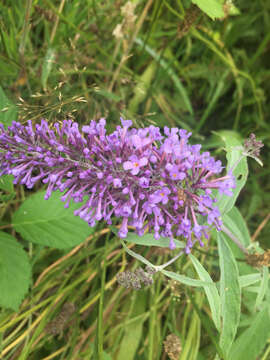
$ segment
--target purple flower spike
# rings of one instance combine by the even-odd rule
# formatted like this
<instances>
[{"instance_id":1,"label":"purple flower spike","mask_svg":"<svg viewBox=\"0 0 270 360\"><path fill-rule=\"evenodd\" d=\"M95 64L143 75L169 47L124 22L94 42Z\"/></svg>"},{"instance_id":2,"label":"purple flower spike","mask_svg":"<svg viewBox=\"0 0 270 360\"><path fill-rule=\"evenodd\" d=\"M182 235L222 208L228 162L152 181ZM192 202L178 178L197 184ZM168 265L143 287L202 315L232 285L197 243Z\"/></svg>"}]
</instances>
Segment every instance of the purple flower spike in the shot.
<instances>
[{"instance_id":1,"label":"purple flower spike","mask_svg":"<svg viewBox=\"0 0 270 360\"><path fill-rule=\"evenodd\" d=\"M40 180L48 187L44 198L48 199L53 191L59 190L63 193L62 200L67 208L71 200L81 203L86 200L74 214L88 222L89 226L94 226L97 221L104 219L110 225L114 216L120 220L119 236L124 239L128 233L128 225L133 226L138 236L142 236L146 230L154 234L155 240L163 236L170 238L170 248L175 249L174 237L180 236L186 239L186 253L190 252L193 245L197 242L203 247L203 239L207 237L211 226L220 231L222 225L219 209L215 206L216 200L213 189L231 197L235 182L232 172L217 178L223 169L221 162L216 160L207 152L201 153L201 145L189 145L188 140L191 135L186 130L166 127L163 131L152 125L148 128L134 129L130 120L121 120L122 126L118 126L113 133L107 135L105 118L98 122L92 121L80 131L77 123L70 120L64 120L62 124L49 125L45 120L34 126L29 120L26 126L14 121L7 131L0 123L0 175L13 174L15 183L19 183L31 188ZM261 143L255 142L254 134L246 145L249 149L253 146L262 147Z\"/></svg>"},{"instance_id":2,"label":"purple flower spike","mask_svg":"<svg viewBox=\"0 0 270 360\"><path fill-rule=\"evenodd\" d=\"M169 200L168 195L169 195L171 191L166 187L165 187L161 189L156 191L151 195L150 200L151 202L155 204L160 202L165 205Z\"/></svg>"},{"instance_id":3,"label":"purple flower spike","mask_svg":"<svg viewBox=\"0 0 270 360\"><path fill-rule=\"evenodd\" d=\"M136 155L133 155L129 157L129 161L124 162L123 167L126 170L131 170L131 174L133 175L137 175L139 173L140 169L140 167L147 165L148 161L146 157L142 157L140 160Z\"/></svg>"}]
</instances>

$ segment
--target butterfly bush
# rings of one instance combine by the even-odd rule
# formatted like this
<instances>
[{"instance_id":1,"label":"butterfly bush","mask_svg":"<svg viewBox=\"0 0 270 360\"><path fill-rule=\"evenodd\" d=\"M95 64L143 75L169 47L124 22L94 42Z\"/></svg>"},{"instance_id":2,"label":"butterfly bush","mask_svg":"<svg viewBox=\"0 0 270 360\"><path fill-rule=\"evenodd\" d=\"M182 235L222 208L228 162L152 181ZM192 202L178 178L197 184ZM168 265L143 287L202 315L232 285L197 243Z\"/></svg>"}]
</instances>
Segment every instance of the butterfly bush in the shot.
<instances>
[{"instance_id":1,"label":"butterfly bush","mask_svg":"<svg viewBox=\"0 0 270 360\"><path fill-rule=\"evenodd\" d=\"M48 185L44 199L49 199L53 191L60 190L63 194L61 200L65 202L65 207L69 206L71 200L83 205L73 213L86 221L91 226L103 219L110 225L113 217L119 218L121 222L119 237L124 238L128 235L128 225L133 226L140 237L147 231L152 232L157 240L161 236L170 238L170 249L175 247L174 238L180 236L186 238L186 253L188 253L196 241L203 247L203 238L207 238L211 226L220 231L222 224L215 194L220 193L230 196L235 185L235 180L231 172L223 176L219 176L223 169L221 162L216 160L207 152L201 152L201 145L192 145L187 141L192 134L182 129L166 127L162 130L152 125L146 128L132 128L132 121L120 119L122 126L117 126L114 132L107 134L105 129L106 121L102 119L98 122L92 120L89 125L83 126L80 132L78 123L66 119L62 124L56 123L51 127L45 119L33 126L30 120L26 125L14 121L7 131L0 123L0 175L13 174L15 183L23 184L30 190L39 180Z\"/></svg>"}]
</instances>

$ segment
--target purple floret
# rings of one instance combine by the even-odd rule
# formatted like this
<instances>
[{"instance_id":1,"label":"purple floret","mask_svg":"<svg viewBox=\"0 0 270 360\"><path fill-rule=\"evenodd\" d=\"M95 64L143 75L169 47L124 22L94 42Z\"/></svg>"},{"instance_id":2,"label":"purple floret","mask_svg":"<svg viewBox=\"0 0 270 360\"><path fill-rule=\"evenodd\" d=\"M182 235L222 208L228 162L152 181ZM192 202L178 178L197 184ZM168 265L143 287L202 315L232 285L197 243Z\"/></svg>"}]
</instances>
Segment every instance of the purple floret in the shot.
<instances>
[{"instance_id":1,"label":"purple floret","mask_svg":"<svg viewBox=\"0 0 270 360\"><path fill-rule=\"evenodd\" d=\"M102 119L98 122L92 121L80 131L77 123L66 119L61 125L57 123L51 126L44 120L34 126L29 120L26 126L14 121L7 131L0 125L0 174L12 174L15 182L32 188L36 182L41 181L47 185L46 200L50 197L53 191L60 190L63 194L62 198L67 208L71 200L84 203L74 214L87 221L90 226L103 219L110 225L114 216L121 220L119 236L124 239L128 233L128 226L133 226L140 237L147 231L152 232L157 240L161 236L170 237L170 249L175 248L174 237L179 236L186 238L186 252L189 253L196 240L203 247L202 238L207 238L210 227L215 227L220 231L221 224L220 213L215 204L217 200L213 195L212 188L230 196L235 185L235 179L231 173L217 179L217 174L221 173L223 169L220 161L216 161L208 152L201 152L201 145L191 145L187 142L191 134L182 129L164 127L163 133L158 127L151 126L141 129L131 128L133 122L121 119L122 126L118 126L113 133L107 134L105 129L106 121Z\"/></svg>"}]
</instances>

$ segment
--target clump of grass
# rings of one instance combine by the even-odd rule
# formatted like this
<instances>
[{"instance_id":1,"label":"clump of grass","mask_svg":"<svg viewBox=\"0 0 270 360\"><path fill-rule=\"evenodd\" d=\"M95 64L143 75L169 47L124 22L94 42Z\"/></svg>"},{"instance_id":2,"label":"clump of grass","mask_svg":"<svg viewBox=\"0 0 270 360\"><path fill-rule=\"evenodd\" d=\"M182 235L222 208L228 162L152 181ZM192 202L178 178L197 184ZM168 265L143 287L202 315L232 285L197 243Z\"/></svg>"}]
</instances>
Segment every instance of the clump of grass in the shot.
<instances>
[{"instance_id":1,"label":"clump of grass","mask_svg":"<svg viewBox=\"0 0 270 360\"><path fill-rule=\"evenodd\" d=\"M167 1L76 1L72 2L44 0L36 4L29 0L18 2L8 0L0 4L1 21L0 68L1 90L0 95L1 123L17 119L23 123L30 119L36 122L45 117L53 122L71 117L84 125L92 119L107 118L109 128L113 129L119 122L119 117L131 118L138 127L153 123L158 126L183 127L194 132L195 137L203 142L204 148L220 152L221 144L213 131L232 129L243 138L253 131L264 141L266 148L263 155L264 169L259 171L256 164L251 164L249 181L237 204L249 225L253 241L258 241L265 248L269 247L269 163L268 158L270 126L268 121L270 88L268 62L269 23L267 2L238 1L239 14L231 15L227 6L224 20L212 21L188 1L177 1L173 6ZM35 245L31 247L20 240L30 256L34 269L31 289L17 313L10 310L2 310L0 316L0 353L3 359L97 359L103 350L108 359L166 359L163 344L166 340L166 353L182 359L213 359L218 350L207 301L199 290L187 291L184 286L166 282L162 275L156 277L153 285L136 291L118 286L117 274L125 272L134 273L139 263L127 256L110 230L100 224L86 241L71 250L54 250ZM14 195L6 189L1 189L1 230L9 231L11 215L29 193L16 185ZM217 282L216 243L211 239L206 253L195 252ZM142 254L157 264L167 261L170 253L163 249L158 251L143 249ZM191 262L188 258L181 258L172 268L179 273L189 273L195 277ZM252 319L251 294L247 299L243 313L246 318ZM270 351L268 344L261 348L260 358L266 360ZM177 352L169 341L168 334L177 334ZM265 261L266 255L258 254L252 265Z\"/></svg>"}]
</instances>

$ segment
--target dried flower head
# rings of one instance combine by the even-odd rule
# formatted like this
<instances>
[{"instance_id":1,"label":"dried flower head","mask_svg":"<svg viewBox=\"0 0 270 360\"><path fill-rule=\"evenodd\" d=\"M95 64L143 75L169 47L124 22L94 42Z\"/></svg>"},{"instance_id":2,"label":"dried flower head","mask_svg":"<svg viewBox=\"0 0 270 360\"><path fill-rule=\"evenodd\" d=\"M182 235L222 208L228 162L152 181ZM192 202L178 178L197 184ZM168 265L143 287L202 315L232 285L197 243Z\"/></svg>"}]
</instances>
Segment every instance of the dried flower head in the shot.
<instances>
[{"instance_id":1,"label":"dried flower head","mask_svg":"<svg viewBox=\"0 0 270 360\"><path fill-rule=\"evenodd\" d=\"M270 265L270 250L266 250L263 254L254 253L256 254L250 254L246 256L246 260L248 264L254 267L260 267L265 266L269 267Z\"/></svg>"},{"instance_id":2,"label":"dried flower head","mask_svg":"<svg viewBox=\"0 0 270 360\"><path fill-rule=\"evenodd\" d=\"M74 304L69 302L65 303L61 311L57 316L55 319L48 323L45 329L47 333L52 335L56 335L62 332L64 329L69 319L76 309Z\"/></svg>"},{"instance_id":3,"label":"dried flower head","mask_svg":"<svg viewBox=\"0 0 270 360\"><path fill-rule=\"evenodd\" d=\"M138 290L142 287L141 286L140 280L136 274L130 271L125 271L116 275L117 281L120 285L128 289L131 288Z\"/></svg>"},{"instance_id":4,"label":"dried flower head","mask_svg":"<svg viewBox=\"0 0 270 360\"><path fill-rule=\"evenodd\" d=\"M116 279L117 277L117 282L122 286L128 289L128 288L132 288L136 290L142 289L141 288L141 283L145 286L149 286L153 284L153 276L155 272L154 268L147 267L145 272L142 268L138 267L134 272L129 271L125 271L117 274Z\"/></svg>"},{"instance_id":5,"label":"dried flower head","mask_svg":"<svg viewBox=\"0 0 270 360\"><path fill-rule=\"evenodd\" d=\"M248 156L254 158L261 166L263 165L260 159L259 158L260 154L260 150L264 145L261 140L256 140L256 138L255 134L251 133L249 137L249 138L244 141L244 150L243 154L246 156Z\"/></svg>"},{"instance_id":6,"label":"dried flower head","mask_svg":"<svg viewBox=\"0 0 270 360\"><path fill-rule=\"evenodd\" d=\"M121 13L124 17L126 22L129 24L130 24L134 23L137 17L134 12L136 7L136 4L130 1L128 1L125 5L121 7Z\"/></svg>"},{"instance_id":7,"label":"dried flower head","mask_svg":"<svg viewBox=\"0 0 270 360\"><path fill-rule=\"evenodd\" d=\"M178 336L174 334L169 334L164 342L164 349L170 360L178 360L181 352L182 350L181 342Z\"/></svg>"},{"instance_id":8,"label":"dried flower head","mask_svg":"<svg viewBox=\"0 0 270 360\"><path fill-rule=\"evenodd\" d=\"M224 170L220 161L216 161L208 152L201 152L201 145L192 145L187 142L191 134L182 129L165 127L162 134L160 128L153 126L138 129L132 128L132 121L121 119L122 126L117 126L116 131L106 135L105 118L98 122L92 121L80 131L77 123L71 120L64 120L61 124L56 123L51 127L44 119L33 127L30 120L26 126L14 121L7 131L0 123L0 174L10 174L14 176L14 183L20 183L32 188L36 182L41 181L47 185L45 199L49 199L53 191L59 190L63 193L62 200L68 208L71 200L84 204L73 213L86 221L93 227L97 221L104 219L108 224L112 224L112 216L121 219L121 225L118 235L124 239L128 233L128 225L133 226L140 237L147 231L152 232L157 240L162 236L170 238L170 248L175 249L174 237L180 236L186 238L186 253L188 253L196 241L203 247L202 237L208 238L208 232L212 226L220 231L222 223L213 190L231 196L231 189L235 187L235 179L231 173L220 177L216 176Z\"/></svg>"},{"instance_id":9,"label":"dried flower head","mask_svg":"<svg viewBox=\"0 0 270 360\"><path fill-rule=\"evenodd\" d=\"M113 29L113 33L112 33L115 38L118 39L118 40L123 38L124 36L122 26L122 24L117 24L114 30Z\"/></svg>"}]
</instances>

